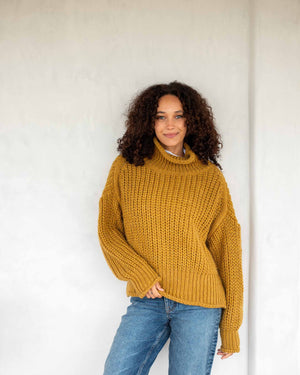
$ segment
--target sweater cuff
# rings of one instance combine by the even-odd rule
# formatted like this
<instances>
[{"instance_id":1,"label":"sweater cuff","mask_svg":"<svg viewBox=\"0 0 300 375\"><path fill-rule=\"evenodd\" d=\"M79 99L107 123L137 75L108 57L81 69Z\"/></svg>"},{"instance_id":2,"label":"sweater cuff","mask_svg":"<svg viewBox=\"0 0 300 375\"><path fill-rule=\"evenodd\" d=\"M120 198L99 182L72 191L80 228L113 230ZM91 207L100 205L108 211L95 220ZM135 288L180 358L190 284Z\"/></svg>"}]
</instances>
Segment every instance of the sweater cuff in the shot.
<instances>
[{"instance_id":1,"label":"sweater cuff","mask_svg":"<svg viewBox=\"0 0 300 375\"><path fill-rule=\"evenodd\" d=\"M151 266L143 267L142 264L140 268L139 266L135 271L130 277L132 281L136 291L139 297L142 298L144 297L150 288L156 284L156 282L161 281L161 276L154 271Z\"/></svg>"},{"instance_id":2,"label":"sweater cuff","mask_svg":"<svg viewBox=\"0 0 300 375\"><path fill-rule=\"evenodd\" d=\"M225 352L230 353L240 352L240 340L238 331L234 330L226 329L220 329L221 340L222 344L221 347L221 351Z\"/></svg>"},{"instance_id":3,"label":"sweater cuff","mask_svg":"<svg viewBox=\"0 0 300 375\"><path fill-rule=\"evenodd\" d=\"M140 293L139 292L139 297L142 298L144 298L149 289L153 287L158 281L161 281L161 277L160 276L156 278L155 281L152 282L149 287L148 287Z\"/></svg>"}]
</instances>

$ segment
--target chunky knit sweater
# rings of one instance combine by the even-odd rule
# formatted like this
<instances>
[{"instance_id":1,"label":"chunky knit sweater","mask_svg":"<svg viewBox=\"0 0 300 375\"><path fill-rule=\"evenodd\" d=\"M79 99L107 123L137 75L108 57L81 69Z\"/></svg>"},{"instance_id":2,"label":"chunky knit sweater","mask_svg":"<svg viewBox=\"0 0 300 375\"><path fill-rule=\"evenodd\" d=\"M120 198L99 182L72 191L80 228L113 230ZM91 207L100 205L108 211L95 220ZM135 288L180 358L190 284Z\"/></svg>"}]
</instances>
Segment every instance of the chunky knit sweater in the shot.
<instances>
[{"instance_id":1,"label":"chunky knit sweater","mask_svg":"<svg viewBox=\"0 0 300 375\"><path fill-rule=\"evenodd\" d=\"M161 295L180 303L203 306L208 308L223 307L220 325L221 345L222 352L240 352L240 341L238 331L243 319L243 286L241 232L240 225L236 217L228 186L221 170L210 161L207 166L200 160L187 143L184 143L185 156L175 156L167 152L154 135L154 152L151 158L145 157L145 163L142 167L131 164L120 154L113 160L99 203L98 233L100 244L106 261L113 273L118 279L127 281L126 295L144 297L149 289L158 281L165 291L158 291Z\"/></svg>"}]
</instances>

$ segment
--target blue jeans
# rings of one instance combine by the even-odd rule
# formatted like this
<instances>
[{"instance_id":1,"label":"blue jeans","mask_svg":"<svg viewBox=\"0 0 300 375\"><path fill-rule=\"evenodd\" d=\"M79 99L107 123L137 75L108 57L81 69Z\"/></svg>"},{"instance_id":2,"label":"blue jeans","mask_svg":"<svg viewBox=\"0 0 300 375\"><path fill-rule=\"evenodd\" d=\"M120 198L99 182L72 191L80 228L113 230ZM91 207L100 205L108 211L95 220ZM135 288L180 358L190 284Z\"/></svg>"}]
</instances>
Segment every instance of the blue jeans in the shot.
<instances>
[{"instance_id":1,"label":"blue jeans","mask_svg":"<svg viewBox=\"0 0 300 375\"><path fill-rule=\"evenodd\" d=\"M120 324L114 338L104 366L104 375L147 375L155 359L170 336L169 353L169 375L210 375L217 344L219 323L221 319L222 308L208 308L180 303L165 297L151 299L145 298L130 297L130 304L127 308L126 314L122 315Z\"/></svg>"}]
</instances>

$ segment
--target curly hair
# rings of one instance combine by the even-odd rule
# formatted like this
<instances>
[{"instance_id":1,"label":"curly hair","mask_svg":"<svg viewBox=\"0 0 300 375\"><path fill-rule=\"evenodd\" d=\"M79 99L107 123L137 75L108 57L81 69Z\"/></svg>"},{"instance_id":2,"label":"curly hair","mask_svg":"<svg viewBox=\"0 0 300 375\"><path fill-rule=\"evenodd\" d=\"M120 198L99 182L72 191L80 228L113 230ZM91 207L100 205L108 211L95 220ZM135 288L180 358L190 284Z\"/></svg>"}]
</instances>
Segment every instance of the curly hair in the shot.
<instances>
[{"instance_id":1,"label":"curly hair","mask_svg":"<svg viewBox=\"0 0 300 375\"><path fill-rule=\"evenodd\" d=\"M173 81L168 84L156 84L149 87L138 93L131 101L125 114L126 118L125 124L126 130L123 136L117 140L118 145L117 149L128 162L137 166L145 164L144 159L146 157L151 158L154 151L153 137L155 134L154 124L159 100L162 96L169 94L177 96L181 101L186 121L187 129L184 141L190 146L192 150L203 163L207 165L209 161L216 165L222 170L221 166L216 159L220 157L220 150L223 146L221 136L217 131L211 107L203 96L193 88L183 83L177 81Z\"/></svg>"}]
</instances>

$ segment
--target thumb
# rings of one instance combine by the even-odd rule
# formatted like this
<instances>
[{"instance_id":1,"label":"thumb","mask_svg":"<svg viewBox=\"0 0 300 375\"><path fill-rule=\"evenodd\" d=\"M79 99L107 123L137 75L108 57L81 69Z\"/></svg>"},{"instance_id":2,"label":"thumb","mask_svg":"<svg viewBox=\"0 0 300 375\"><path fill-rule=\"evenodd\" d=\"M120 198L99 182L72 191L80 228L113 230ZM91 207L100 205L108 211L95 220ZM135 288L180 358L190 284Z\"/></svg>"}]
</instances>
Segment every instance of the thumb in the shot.
<instances>
[{"instance_id":1,"label":"thumb","mask_svg":"<svg viewBox=\"0 0 300 375\"><path fill-rule=\"evenodd\" d=\"M157 283L156 284L157 289L164 291L164 289L160 286L159 282Z\"/></svg>"}]
</instances>

